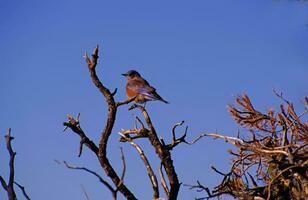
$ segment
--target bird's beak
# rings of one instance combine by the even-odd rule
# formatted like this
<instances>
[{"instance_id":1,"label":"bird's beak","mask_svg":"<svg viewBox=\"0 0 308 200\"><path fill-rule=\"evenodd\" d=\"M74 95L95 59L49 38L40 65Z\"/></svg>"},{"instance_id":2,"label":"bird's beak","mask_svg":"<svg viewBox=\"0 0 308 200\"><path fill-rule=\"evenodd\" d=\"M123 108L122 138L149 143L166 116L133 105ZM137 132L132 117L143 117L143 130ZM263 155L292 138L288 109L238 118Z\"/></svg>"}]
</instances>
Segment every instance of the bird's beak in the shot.
<instances>
[{"instance_id":1,"label":"bird's beak","mask_svg":"<svg viewBox=\"0 0 308 200\"><path fill-rule=\"evenodd\" d=\"M128 75L125 73L121 75L124 76L126 77Z\"/></svg>"}]
</instances>

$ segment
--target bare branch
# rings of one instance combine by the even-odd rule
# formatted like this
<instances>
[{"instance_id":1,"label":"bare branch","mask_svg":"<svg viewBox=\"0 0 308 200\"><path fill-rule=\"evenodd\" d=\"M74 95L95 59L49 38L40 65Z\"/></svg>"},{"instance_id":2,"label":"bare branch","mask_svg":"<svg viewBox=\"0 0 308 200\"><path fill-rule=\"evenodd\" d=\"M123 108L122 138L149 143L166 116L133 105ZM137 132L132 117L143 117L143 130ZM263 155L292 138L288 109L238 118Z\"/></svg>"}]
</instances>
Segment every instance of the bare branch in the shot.
<instances>
[{"instance_id":1,"label":"bare branch","mask_svg":"<svg viewBox=\"0 0 308 200\"><path fill-rule=\"evenodd\" d=\"M114 97L117 92L117 88L115 88L115 90L111 93L112 97L113 95Z\"/></svg>"},{"instance_id":2,"label":"bare branch","mask_svg":"<svg viewBox=\"0 0 308 200\"><path fill-rule=\"evenodd\" d=\"M133 97L124 101L120 102L116 102L116 107L122 106L123 105L128 104L132 102L136 99L136 95L135 97Z\"/></svg>"},{"instance_id":3,"label":"bare branch","mask_svg":"<svg viewBox=\"0 0 308 200\"><path fill-rule=\"evenodd\" d=\"M189 142L185 142L190 145L194 144L204 137L208 135L206 133L202 133L204 134L201 134L191 141Z\"/></svg>"},{"instance_id":4,"label":"bare branch","mask_svg":"<svg viewBox=\"0 0 308 200\"><path fill-rule=\"evenodd\" d=\"M163 165L164 164L160 163L159 172L161 182L161 186L162 186L165 192L165 193L167 196L167 197L171 196L169 194L169 190L164 176L163 169Z\"/></svg>"},{"instance_id":5,"label":"bare branch","mask_svg":"<svg viewBox=\"0 0 308 200\"><path fill-rule=\"evenodd\" d=\"M112 194L113 198L116 199L116 190L105 180L97 173L96 172L89 169L85 167L74 166L69 164L65 161L63 161L63 164L69 169L77 170L81 170L89 173L93 175L99 179L99 180L103 185L107 187ZM59 162L57 161L57 163L61 163Z\"/></svg>"},{"instance_id":6,"label":"bare branch","mask_svg":"<svg viewBox=\"0 0 308 200\"><path fill-rule=\"evenodd\" d=\"M7 134L8 135L5 135L7 149L9 153L10 157L9 166L10 167L9 180L7 184L7 192L9 200L15 200L16 198L16 194L14 190L14 177L15 173L14 166L14 161L16 153L16 152L13 151L11 144L11 141L15 138L11 136L11 130L9 127Z\"/></svg>"},{"instance_id":7,"label":"bare branch","mask_svg":"<svg viewBox=\"0 0 308 200\"><path fill-rule=\"evenodd\" d=\"M121 182L124 182L124 179L126 171L126 166L125 157L123 152L123 148L121 147L120 146L120 151L122 163L122 169Z\"/></svg>"},{"instance_id":8,"label":"bare branch","mask_svg":"<svg viewBox=\"0 0 308 200\"><path fill-rule=\"evenodd\" d=\"M174 167L173 164L170 151L166 148L165 149L163 144L162 144L157 136L156 131L148 114L144 107L143 107L139 105L135 104L128 110L131 110L137 108L141 111L145 119L147 125L150 131L149 132L148 137L157 154L162 162L169 180L170 187L169 198L170 199L177 199L178 193L180 186L180 184Z\"/></svg>"},{"instance_id":9,"label":"bare branch","mask_svg":"<svg viewBox=\"0 0 308 200\"><path fill-rule=\"evenodd\" d=\"M207 133L209 134L207 134L205 133L201 135L212 137L215 138L223 139L227 142L233 145L235 145L239 143L242 144L244 144L244 141L238 138L234 137L226 136L215 133Z\"/></svg>"},{"instance_id":10,"label":"bare branch","mask_svg":"<svg viewBox=\"0 0 308 200\"><path fill-rule=\"evenodd\" d=\"M181 143L183 143L190 144L186 141L185 137L186 139L187 134L188 126L186 126L184 134L181 137L177 138L176 139L176 135L175 131L177 127L183 125L184 121L182 121L177 123L173 126L172 131L172 140L171 144L165 145L163 146L169 150L171 150L176 146Z\"/></svg>"},{"instance_id":11,"label":"bare branch","mask_svg":"<svg viewBox=\"0 0 308 200\"><path fill-rule=\"evenodd\" d=\"M113 95L116 93L111 93L109 89L104 86L97 76L95 68L96 68L98 57L98 45L94 50L92 55L92 59L90 60L86 52L85 57L88 67L91 79L94 84L102 94L104 97L108 107L108 111L107 120L104 128L101 134L97 156L102 167L105 171L106 175L110 177L114 184L125 197L130 200L136 200L136 197L134 195L126 186L121 180L118 175L113 168L108 159L107 154L107 147L108 141L112 131L116 117L117 110L118 106L117 106Z\"/></svg>"},{"instance_id":12,"label":"bare branch","mask_svg":"<svg viewBox=\"0 0 308 200\"><path fill-rule=\"evenodd\" d=\"M144 124L138 116L135 116L136 122L140 122L138 123L141 125L141 129L146 129ZM134 128L137 128L137 123L136 123L136 127Z\"/></svg>"},{"instance_id":13,"label":"bare branch","mask_svg":"<svg viewBox=\"0 0 308 200\"><path fill-rule=\"evenodd\" d=\"M158 199L159 197L159 192L157 179L155 174L146 156L140 146L135 143L134 143L132 139L128 138L123 134L120 131L119 135L120 135L124 138L136 149L140 156L140 157L144 163L145 166L147 170L147 172L151 182L153 190L153 199Z\"/></svg>"},{"instance_id":14,"label":"bare branch","mask_svg":"<svg viewBox=\"0 0 308 200\"><path fill-rule=\"evenodd\" d=\"M273 89L274 94L286 103L290 105L290 102L286 99L283 97L283 93L281 91L280 93L275 89Z\"/></svg>"},{"instance_id":15,"label":"bare branch","mask_svg":"<svg viewBox=\"0 0 308 200\"><path fill-rule=\"evenodd\" d=\"M27 200L30 200L30 198L26 192L25 187L16 182L14 182L20 189L22 192L24 196Z\"/></svg>"},{"instance_id":16,"label":"bare branch","mask_svg":"<svg viewBox=\"0 0 308 200\"><path fill-rule=\"evenodd\" d=\"M0 181L3 188L3 189L7 191L7 186L6 182L2 176L0 176Z\"/></svg>"},{"instance_id":17,"label":"bare branch","mask_svg":"<svg viewBox=\"0 0 308 200\"><path fill-rule=\"evenodd\" d=\"M175 143L176 139L175 129L179 126L182 126L184 124L184 120L182 121L177 123L173 126L172 131L172 143Z\"/></svg>"},{"instance_id":18,"label":"bare branch","mask_svg":"<svg viewBox=\"0 0 308 200\"><path fill-rule=\"evenodd\" d=\"M76 119L70 115L67 115L68 118L68 122L64 122L63 125L66 127L68 127L80 137L80 143L78 157L80 157L82 153L83 147L82 149L83 145L84 144L97 155L98 153L98 148L94 142L87 137L80 125L79 120L80 114L79 112L76 118Z\"/></svg>"},{"instance_id":19,"label":"bare branch","mask_svg":"<svg viewBox=\"0 0 308 200\"><path fill-rule=\"evenodd\" d=\"M216 195L212 195L209 189L210 188L208 188L204 186L197 180L197 185L184 184L184 186L189 187L190 190L195 189L198 191L196 192L201 192L205 191L206 192L208 196L207 197L197 198L194 199L198 200L209 199L215 197L216 197Z\"/></svg>"},{"instance_id":20,"label":"bare branch","mask_svg":"<svg viewBox=\"0 0 308 200\"><path fill-rule=\"evenodd\" d=\"M144 138L148 137L148 134L149 130L145 128L141 128L143 129L133 129L127 130L121 129L123 130L119 131L127 137L133 140L136 139L140 138ZM127 141L126 139L121 137L120 140L121 142L125 142ZM136 136L131 136L131 135L135 135Z\"/></svg>"}]
</instances>

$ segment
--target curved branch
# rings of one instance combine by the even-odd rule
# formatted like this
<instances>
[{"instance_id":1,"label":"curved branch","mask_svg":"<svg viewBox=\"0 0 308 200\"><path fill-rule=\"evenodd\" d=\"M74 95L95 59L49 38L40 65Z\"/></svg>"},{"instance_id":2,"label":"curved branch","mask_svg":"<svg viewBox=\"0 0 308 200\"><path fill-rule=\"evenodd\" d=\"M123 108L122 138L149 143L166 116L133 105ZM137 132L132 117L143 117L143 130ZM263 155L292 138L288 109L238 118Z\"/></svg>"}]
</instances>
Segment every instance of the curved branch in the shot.
<instances>
[{"instance_id":1,"label":"curved branch","mask_svg":"<svg viewBox=\"0 0 308 200\"><path fill-rule=\"evenodd\" d=\"M113 96L114 94L110 92L110 90L103 85L97 76L95 68L96 68L98 57L98 45L94 50L91 60L85 52L85 59L88 65L88 67L92 81L99 90L103 95L107 104L108 108L108 115L104 130L102 131L100 140L99 145L98 154L97 154L99 162L104 169L106 174L111 178L113 182L118 188L121 193L128 199L136 199L133 193L126 187L117 174L110 163L107 157L107 146L108 140L113 128L116 117L117 109L117 104L116 104Z\"/></svg>"},{"instance_id":2,"label":"curved branch","mask_svg":"<svg viewBox=\"0 0 308 200\"><path fill-rule=\"evenodd\" d=\"M124 134L120 133L119 134L120 136L126 140L136 149L140 156L140 157L144 163L145 166L149 177L152 185L153 191L153 199L157 199L159 198L159 194L158 183L156 176L147 158L140 146L135 143L134 143L132 139L125 136Z\"/></svg>"},{"instance_id":3,"label":"curved branch","mask_svg":"<svg viewBox=\"0 0 308 200\"><path fill-rule=\"evenodd\" d=\"M155 149L156 153L159 157L165 169L170 185L170 190L168 199L173 200L177 199L178 193L180 188L180 184L172 160L170 151L162 144L157 136L156 130L155 129L147 112L144 107L143 107L139 105L135 104L129 109L131 110L137 108L141 111L144 117L148 127L150 131L148 132L149 139L152 145Z\"/></svg>"},{"instance_id":4,"label":"curved branch","mask_svg":"<svg viewBox=\"0 0 308 200\"><path fill-rule=\"evenodd\" d=\"M73 166L69 164L65 161L63 161L63 164L69 169L78 170L82 170L87 172L97 177L101 183L102 183L109 189L112 194L114 200L115 200L117 195L116 194L116 190L105 180L97 173L96 172L89 169L85 167L83 167ZM56 161L57 163L61 164L60 162Z\"/></svg>"},{"instance_id":5,"label":"curved branch","mask_svg":"<svg viewBox=\"0 0 308 200\"><path fill-rule=\"evenodd\" d=\"M75 120L71 115L67 115L68 118L68 122L64 122L63 124L65 127L64 131L68 128L69 128L78 135L80 136L80 144L78 156L79 157L81 156L83 148L82 149L83 145L84 144L97 155L98 153L98 148L94 142L88 138L86 134L84 132L80 125L79 119L80 115L80 113L79 112Z\"/></svg>"}]
</instances>

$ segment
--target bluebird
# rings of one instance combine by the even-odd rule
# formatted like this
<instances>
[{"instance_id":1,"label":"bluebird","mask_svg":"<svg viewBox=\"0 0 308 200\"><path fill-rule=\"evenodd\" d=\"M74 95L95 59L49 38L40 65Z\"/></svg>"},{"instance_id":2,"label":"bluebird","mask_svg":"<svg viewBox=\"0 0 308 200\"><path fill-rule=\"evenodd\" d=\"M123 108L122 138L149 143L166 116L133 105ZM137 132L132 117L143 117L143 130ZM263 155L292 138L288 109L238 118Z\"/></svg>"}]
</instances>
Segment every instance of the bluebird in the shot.
<instances>
[{"instance_id":1,"label":"bluebird","mask_svg":"<svg viewBox=\"0 0 308 200\"><path fill-rule=\"evenodd\" d=\"M165 100L157 93L155 88L151 86L150 85L137 71L133 70L129 70L129 71L121 75L125 76L127 81L126 86L126 93L129 99L130 98L136 97L135 102L140 103L144 103L148 101L157 100L161 101L165 103L169 103Z\"/></svg>"}]
</instances>

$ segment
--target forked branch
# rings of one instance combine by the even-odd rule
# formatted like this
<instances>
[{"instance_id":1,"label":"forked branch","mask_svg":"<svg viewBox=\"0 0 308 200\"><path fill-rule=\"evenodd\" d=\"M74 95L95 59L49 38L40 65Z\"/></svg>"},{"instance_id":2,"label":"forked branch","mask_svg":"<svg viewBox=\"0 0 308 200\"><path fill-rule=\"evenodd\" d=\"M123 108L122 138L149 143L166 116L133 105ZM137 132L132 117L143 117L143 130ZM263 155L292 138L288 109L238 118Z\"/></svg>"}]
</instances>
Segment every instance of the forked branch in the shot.
<instances>
[{"instance_id":1,"label":"forked branch","mask_svg":"<svg viewBox=\"0 0 308 200\"><path fill-rule=\"evenodd\" d=\"M121 137L126 140L136 149L146 168L149 178L150 179L153 190L153 199L158 199L159 197L159 193L158 182L155 174L146 156L140 146L134 142L131 138L126 137L125 135L120 132Z\"/></svg>"},{"instance_id":2,"label":"forked branch","mask_svg":"<svg viewBox=\"0 0 308 200\"><path fill-rule=\"evenodd\" d=\"M25 188L16 182L15 181L15 169L14 164L16 152L14 152L12 147L11 142L11 141L15 138L11 136L11 129L8 129L7 133L5 136L7 150L8 150L10 158L9 161L9 180L6 182L4 178L1 175L0 178L1 185L6 192L9 200L16 200L17 198L14 188L14 184L15 184L21 189L24 196L27 200L29 200L30 199L25 190Z\"/></svg>"},{"instance_id":3,"label":"forked branch","mask_svg":"<svg viewBox=\"0 0 308 200\"><path fill-rule=\"evenodd\" d=\"M117 188L126 198L131 200L135 200L136 198L132 192L128 189L114 169L110 163L107 154L107 148L108 140L112 131L114 124L116 118L117 108L122 105L127 104L135 99L131 99L123 102L115 103L114 96L117 90L112 92L106 87L103 84L99 79L96 73L96 69L98 61L99 56L98 55L99 50L98 45L94 50L90 59L86 51L84 57L87 63L91 79L94 85L96 86L103 96L107 105L108 110L107 119L105 123L105 127L101 133L101 135L98 147L85 135L79 125L78 120L73 120L73 118L69 117L69 122L64 123L64 125L70 127L73 131L79 135L81 139L79 151L79 155L81 155L82 149L83 144L86 144L96 155L99 161L107 176L109 176Z\"/></svg>"}]
</instances>

